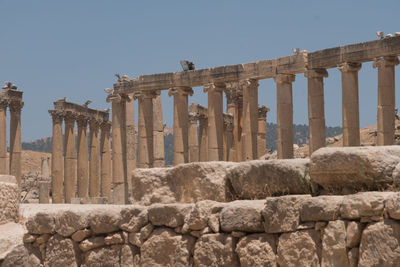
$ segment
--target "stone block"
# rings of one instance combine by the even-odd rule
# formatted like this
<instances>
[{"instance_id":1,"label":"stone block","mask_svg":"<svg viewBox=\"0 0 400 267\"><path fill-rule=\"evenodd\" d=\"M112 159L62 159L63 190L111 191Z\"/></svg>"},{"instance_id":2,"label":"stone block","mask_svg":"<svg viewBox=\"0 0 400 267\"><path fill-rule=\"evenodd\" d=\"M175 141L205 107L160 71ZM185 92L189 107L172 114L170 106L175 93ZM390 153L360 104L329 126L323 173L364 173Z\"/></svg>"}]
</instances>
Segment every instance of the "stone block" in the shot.
<instances>
[{"instance_id":1,"label":"stone block","mask_svg":"<svg viewBox=\"0 0 400 267\"><path fill-rule=\"evenodd\" d=\"M261 211L263 210L264 206L265 200L238 200L230 203L225 207L221 210L220 217L221 229L225 232L239 231L248 232L264 232L264 227L262 221Z\"/></svg>"},{"instance_id":2,"label":"stone block","mask_svg":"<svg viewBox=\"0 0 400 267\"><path fill-rule=\"evenodd\" d=\"M76 231L84 229L88 227L89 225L88 217L88 213L83 211L75 211L73 209L65 211L59 212L55 214L55 231L62 236L66 237L70 236L76 232Z\"/></svg>"},{"instance_id":3,"label":"stone block","mask_svg":"<svg viewBox=\"0 0 400 267\"><path fill-rule=\"evenodd\" d=\"M46 256L44 262L44 266L71 266L71 267L80 265L80 252L75 242L68 238L63 238L62 236L55 234L49 240L46 246Z\"/></svg>"},{"instance_id":4,"label":"stone block","mask_svg":"<svg viewBox=\"0 0 400 267\"><path fill-rule=\"evenodd\" d=\"M152 204L148 209L148 216L149 220L153 225L158 226L165 226L173 228L184 225L185 216L186 218L192 209L193 205L191 204Z\"/></svg>"},{"instance_id":5,"label":"stone block","mask_svg":"<svg viewBox=\"0 0 400 267\"><path fill-rule=\"evenodd\" d=\"M148 213L147 208L142 206L132 205L122 209L121 212L121 216L120 229L121 229L128 232L136 232L140 231L140 229L148 223Z\"/></svg>"},{"instance_id":6,"label":"stone block","mask_svg":"<svg viewBox=\"0 0 400 267\"><path fill-rule=\"evenodd\" d=\"M274 235L268 234L253 234L242 237L236 247L236 252L239 258L240 266L244 267L261 266L276 266L276 239Z\"/></svg>"},{"instance_id":7,"label":"stone block","mask_svg":"<svg viewBox=\"0 0 400 267\"><path fill-rule=\"evenodd\" d=\"M97 234L104 233L110 233L118 230L121 222L121 213L120 215L121 208L111 206L107 206L107 208L102 209L91 212L89 216L89 224L92 231Z\"/></svg>"},{"instance_id":8,"label":"stone block","mask_svg":"<svg viewBox=\"0 0 400 267\"><path fill-rule=\"evenodd\" d=\"M91 250L88 251L84 253L82 259L83 257L82 267L99 266L116 267L120 267L120 265L121 245L112 245L114 246L110 246L98 248Z\"/></svg>"},{"instance_id":9,"label":"stone block","mask_svg":"<svg viewBox=\"0 0 400 267\"><path fill-rule=\"evenodd\" d=\"M52 213L39 212L33 216L29 218L25 224L29 234L37 234L54 233L55 231L55 215L56 214Z\"/></svg>"},{"instance_id":10,"label":"stone block","mask_svg":"<svg viewBox=\"0 0 400 267\"><path fill-rule=\"evenodd\" d=\"M207 227L209 218L211 214L213 206L217 203L217 202L209 200L203 200L205 201L200 201L196 203L195 204L189 215L186 219L185 222L191 230L201 230Z\"/></svg>"},{"instance_id":11,"label":"stone block","mask_svg":"<svg viewBox=\"0 0 400 267\"><path fill-rule=\"evenodd\" d=\"M330 221L324 229L322 237L322 253L321 266L341 266L345 267L350 265L347 257L346 242L346 235L345 222L340 220Z\"/></svg>"},{"instance_id":12,"label":"stone block","mask_svg":"<svg viewBox=\"0 0 400 267\"><path fill-rule=\"evenodd\" d=\"M0 224L11 222L18 222L19 218L19 190L14 176L6 175L0 175Z\"/></svg>"},{"instance_id":13,"label":"stone block","mask_svg":"<svg viewBox=\"0 0 400 267\"><path fill-rule=\"evenodd\" d=\"M300 213L301 221L307 222L308 221L331 221L335 220L339 217L340 213L340 206L343 200L343 196L317 196L319 197L314 197L306 199L301 207Z\"/></svg>"}]
</instances>

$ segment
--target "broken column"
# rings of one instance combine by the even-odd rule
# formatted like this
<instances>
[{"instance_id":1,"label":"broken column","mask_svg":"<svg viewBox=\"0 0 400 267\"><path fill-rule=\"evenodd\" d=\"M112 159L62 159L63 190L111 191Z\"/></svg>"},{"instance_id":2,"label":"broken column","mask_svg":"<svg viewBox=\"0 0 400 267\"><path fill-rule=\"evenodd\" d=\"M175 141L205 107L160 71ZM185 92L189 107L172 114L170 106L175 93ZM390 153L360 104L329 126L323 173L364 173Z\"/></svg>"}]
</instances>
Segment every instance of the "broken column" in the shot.
<instances>
[{"instance_id":1,"label":"broken column","mask_svg":"<svg viewBox=\"0 0 400 267\"><path fill-rule=\"evenodd\" d=\"M378 107L377 116L378 120L377 125L377 139L376 143L378 146L389 145L393 145L395 138L394 134L395 132L395 66L399 64L398 56L390 56L388 57L382 57L375 59L373 66L378 69Z\"/></svg>"},{"instance_id":2,"label":"broken column","mask_svg":"<svg viewBox=\"0 0 400 267\"><path fill-rule=\"evenodd\" d=\"M358 72L361 67L361 63L342 63L338 68L342 74L342 117L343 139L343 146L360 146L360 137L359 114Z\"/></svg>"},{"instance_id":3,"label":"broken column","mask_svg":"<svg viewBox=\"0 0 400 267\"><path fill-rule=\"evenodd\" d=\"M154 91L143 91L135 97L138 97L138 111L139 115L138 124L138 168L149 168L153 167L153 144L153 103L152 99L156 96Z\"/></svg>"},{"instance_id":4,"label":"broken column","mask_svg":"<svg viewBox=\"0 0 400 267\"><path fill-rule=\"evenodd\" d=\"M75 197L76 179L77 172L76 165L75 137L74 128L76 118L76 114L68 111L65 115L65 125L64 148L64 185L65 203L71 203L71 199Z\"/></svg>"},{"instance_id":5,"label":"broken column","mask_svg":"<svg viewBox=\"0 0 400 267\"><path fill-rule=\"evenodd\" d=\"M19 185L21 184L21 153L22 149L21 132L21 111L24 104L21 100L13 100L9 102L10 116L10 156L9 169L11 175L15 176Z\"/></svg>"},{"instance_id":6,"label":"broken column","mask_svg":"<svg viewBox=\"0 0 400 267\"><path fill-rule=\"evenodd\" d=\"M325 147L325 141L326 137L325 128L324 101L324 83L323 78L328 76L328 72L324 69L313 69L305 71L305 76L308 80L308 107L309 129L309 154L311 155L313 152L322 147Z\"/></svg>"},{"instance_id":7,"label":"broken column","mask_svg":"<svg viewBox=\"0 0 400 267\"><path fill-rule=\"evenodd\" d=\"M270 109L266 107L264 105L258 108L258 125L257 146L257 157L258 159L265 155L266 153L266 143L267 123L267 114L270 110Z\"/></svg>"},{"instance_id":8,"label":"broken column","mask_svg":"<svg viewBox=\"0 0 400 267\"><path fill-rule=\"evenodd\" d=\"M111 162L110 139L110 134L111 124L109 121L105 121L100 124L101 132L101 169L101 195L108 198L108 203L112 203L112 197L111 190L112 186L111 171Z\"/></svg>"},{"instance_id":9,"label":"broken column","mask_svg":"<svg viewBox=\"0 0 400 267\"><path fill-rule=\"evenodd\" d=\"M0 100L0 174L8 174L7 171L7 135L6 131L7 127L7 123L6 110L8 105L6 100Z\"/></svg>"},{"instance_id":10,"label":"broken column","mask_svg":"<svg viewBox=\"0 0 400 267\"><path fill-rule=\"evenodd\" d=\"M90 169L89 176L89 197L100 197L100 156L99 154L100 150L98 132L99 134L99 129L100 121L96 119L92 119L89 121L90 137L90 150L89 171Z\"/></svg>"},{"instance_id":11,"label":"broken column","mask_svg":"<svg viewBox=\"0 0 400 267\"><path fill-rule=\"evenodd\" d=\"M52 172L51 170L52 176L52 203L63 203L64 189L64 175L63 152L63 140L62 125L64 114L63 112L54 110L48 110L52 117L52 121L53 125L52 130Z\"/></svg>"},{"instance_id":12,"label":"broken column","mask_svg":"<svg viewBox=\"0 0 400 267\"><path fill-rule=\"evenodd\" d=\"M47 179L50 177L49 162L49 158L47 157L42 157L41 160L41 174L42 178Z\"/></svg>"},{"instance_id":13,"label":"broken column","mask_svg":"<svg viewBox=\"0 0 400 267\"><path fill-rule=\"evenodd\" d=\"M188 140L189 152L189 162L198 162L199 160L199 152L198 131L198 127L197 125L198 117L196 113L189 112L189 136Z\"/></svg>"},{"instance_id":14,"label":"broken column","mask_svg":"<svg viewBox=\"0 0 400 267\"><path fill-rule=\"evenodd\" d=\"M77 145L78 149L77 154L77 177L78 197L83 198L88 197L88 189L89 183L88 176L89 178L88 165L88 152L87 131L87 127L88 117L80 113L77 118L78 132Z\"/></svg>"},{"instance_id":15,"label":"broken column","mask_svg":"<svg viewBox=\"0 0 400 267\"><path fill-rule=\"evenodd\" d=\"M49 198L49 187L50 183L47 181L40 181L39 184L39 203L42 204L46 204L50 203Z\"/></svg>"},{"instance_id":16,"label":"broken column","mask_svg":"<svg viewBox=\"0 0 400 267\"><path fill-rule=\"evenodd\" d=\"M153 167L162 167L165 165L164 152L164 126L163 119L162 106L161 91L155 91L155 96L153 99Z\"/></svg>"},{"instance_id":17,"label":"broken column","mask_svg":"<svg viewBox=\"0 0 400 267\"><path fill-rule=\"evenodd\" d=\"M293 150L293 114L292 91L292 84L295 80L295 75L291 74L278 74L274 77L277 87L277 149L278 159L290 159L294 157Z\"/></svg>"}]
</instances>

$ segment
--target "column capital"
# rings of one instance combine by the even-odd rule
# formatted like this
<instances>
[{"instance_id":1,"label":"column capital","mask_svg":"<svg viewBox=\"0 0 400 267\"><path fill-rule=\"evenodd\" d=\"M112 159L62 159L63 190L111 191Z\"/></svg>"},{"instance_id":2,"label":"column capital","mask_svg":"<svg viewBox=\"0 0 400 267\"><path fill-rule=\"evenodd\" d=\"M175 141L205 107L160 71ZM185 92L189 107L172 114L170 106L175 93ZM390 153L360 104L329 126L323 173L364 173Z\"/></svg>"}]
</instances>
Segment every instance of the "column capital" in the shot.
<instances>
[{"instance_id":1,"label":"column capital","mask_svg":"<svg viewBox=\"0 0 400 267\"><path fill-rule=\"evenodd\" d=\"M361 68L362 64L361 63L357 63L345 62L338 65L338 69L343 73L344 72L358 72Z\"/></svg>"},{"instance_id":2,"label":"column capital","mask_svg":"<svg viewBox=\"0 0 400 267\"><path fill-rule=\"evenodd\" d=\"M24 105L24 102L21 100L16 100L18 99L14 100L13 99L8 102L8 105L10 112L21 112L22 109Z\"/></svg>"},{"instance_id":3,"label":"column capital","mask_svg":"<svg viewBox=\"0 0 400 267\"><path fill-rule=\"evenodd\" d=\"M197 123L197 121L199 118L198 114L194 112L189 112L188 114L189 122L193 124Z\"/></svg>"},{"instance_id":4,"label":"column capital","mask_svg":"<svg viewBox=\"0 0 400 267\"><path fill-rule=\"evenodd\" d=\"M275 82L278 83L291 83L295 81L295 75L293 74L276 74L276 76L274 78Z\"/></svg>"},{"instance_id":5,"label":"column capital","mask_svg":"<svg viewBox=\"0 0 400 267\"><path fill-rule=\"evenodd\" d=\"M386 56L384 57L380 57L375 59L373 63L373 68L383 68L388 67L395 66L399 64L399 60L397 56Z\"/></svg>"},{"instance_id":6,"label":"column capital","mask_svg":"<svg viewBox=\"0 0 400 267\"><path fill-rule=\"evenodd\" d=\"M205 92L214 92L212 91L218 92L222 92L226 87L225 83L211 83L204 85L203 90Z\"/></svg>"},{"instance_id":7,"label":"column capital","mask_svg":"<svg viewBox=\"0 0 400 267\"><path fill-rule=\"evenodd\" d=\"M74 112L70 111L65 111L63 116L65 121L65 123L74 123L76 120L78 116L78 114Z\"/></svg>"},{"instance_id":8,"label":"column capital","mask_svg":"<svg viewBox=\"0 0 400 267\"><path fill-rule=\"evenodd\" d=\"M308 78L324 78L328 77L328 71L327 73L326 69L309 69L311 70L306 70L306 72L304 74L305 77Z\"/></svg>"},{"instance_id":9,"label":"column capital","mask_svg":"<svg viewBox=\"0 0 400 267\"><path fill-rule=\"evenodd\" d=\"M254 79L248 79L244 80L240 80L239 82L239 86L243 89L248 88L258 88L259 85L258 80Z\"/></svg>"},{"instance_id":10,"label":"column capital","mask_svg":"<svg viewBox=\"0 0 400 267\"><path fill-rule=\"evenodd\" d=\"M243 94L243 90L238 81L234 82L230 82L226 83L226 87L224 91L227 99L227 103L228 105L230 104L237 105L241 103L242 102Z\"/></svg>"},{"instance_id":11,"label":"column capital","mask_svg":"<svg viewBox=\"0 0 400 267\"><path fill-rule=\"evenodd\" d=\"M258 107L258 118L266 118L267 116L267 112L268 112L271 110L264 105L260 107Z\"/></svg>"},{"instance_id":12,"label":"column capital","mask_svg":"<svg viewBox=\"0 0 400 267\"><path fill-rule=\"evenodd\" d=\"M8 106L8 102L5 100L0 100L0 109L1 109L5 110Z\"/></svg>"},{"instance_id":13,"label":"column capital","mask_svg":"<svg viewBox=\"0 0 400 267\"><path fill-rule=\"evenodd\" d=\"M142 98L146 99L147 98L154 98L158 95L160 94L160 90L143 90L139 91L135 91L133 94L133 99L137 99Z\"/></svg>"},{"instance_id":14,"label":"column capital","mask_svg":"<svg viewBox=\"0 0 400 267\"><path fill-rule=\"evenodd\" d=\"M169 89L168 94L169 96L182 95L187 95L191 96L193 95L193 91L191 87L176 87Z\"/></svg>"},{"instance_id":15,"label":"column capital","mask_svg":"<svg viewBox=\"0 0 400 267\"><path fill-rule=\"evenodd\" d=\"M109 121L103 121L100 123L100 127L102 131L110 131L111 127L111 122Z\"/></svg>"},{"instance_id":16,"label":"column capital","mask_svg":"<svg viewBox=\"0 0 400 267\"><path fill-rule=\"evenodd\" d=\"M85 114L78 114L76 119L78 127L87 127L88 120L91 118Z\"/></svg>"},{"instance_id":17,"label":"column capital","mask_svg":"<svg viewBox=\"0 0 400 267\"><path fill-rule=\"evenodd\" d=\"M224 127L229 131L233 131L233 115L231 114L223 114L223 119Z\"/></svg>"},{"instance_id":18,"label":"column capital","mask_svg":"<svg viewBox=\"0 0 400 267\"><path fill-rule=\"evenodd\" d=\"M66 114L62 111L58 110L50 110L48 111L50 115L51 115L54 122L58 122L60 123L62 122L65 115Z\"/></svg>"},{"instance_id":19,"label":"column capital","mask_svg":"<svg viewBox=\"0 0 400 267\"><path fill-rule=\"evenodd\" d=\"M101 122L101 120L96 118L90 118L88 122L89 122L89 126L91 130L98 130L100 126Z\"/></svg>"}]
</instances>

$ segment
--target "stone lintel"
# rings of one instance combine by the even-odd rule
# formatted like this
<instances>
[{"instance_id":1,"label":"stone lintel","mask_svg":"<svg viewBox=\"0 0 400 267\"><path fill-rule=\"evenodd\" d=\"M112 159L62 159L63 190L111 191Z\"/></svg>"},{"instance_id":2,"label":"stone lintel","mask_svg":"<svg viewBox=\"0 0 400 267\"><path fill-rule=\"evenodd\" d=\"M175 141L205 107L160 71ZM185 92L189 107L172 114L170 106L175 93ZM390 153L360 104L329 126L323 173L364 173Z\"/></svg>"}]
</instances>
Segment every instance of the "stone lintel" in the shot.
<instances>
[{"instance_id":1,"label":"stone lintel","mask_svg":"<svg viewBox=\"0 0 400 267\"><path fill-rule=\"evenodd\" d=\"M89 120L91 119L95 119L101 121L108 121L109 119L109 111L102 111L94 109L89 108L84 105L68 102L62 99L59 100L55 102L54 103L54 107L56 111L60 112L64 112L64 117L67 113L76 114L74 115L78 118L77 119L84 117L85 117Z\"/></svg>"}]
</instances>

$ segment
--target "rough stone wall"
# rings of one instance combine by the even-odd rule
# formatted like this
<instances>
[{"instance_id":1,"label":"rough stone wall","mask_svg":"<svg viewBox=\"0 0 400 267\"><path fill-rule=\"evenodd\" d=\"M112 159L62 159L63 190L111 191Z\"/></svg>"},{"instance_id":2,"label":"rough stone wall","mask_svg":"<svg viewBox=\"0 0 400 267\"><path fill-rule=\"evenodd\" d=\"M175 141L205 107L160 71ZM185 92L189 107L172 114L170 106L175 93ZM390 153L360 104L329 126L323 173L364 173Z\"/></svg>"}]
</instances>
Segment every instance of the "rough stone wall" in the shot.
<instances>
[{"instance_id":1,"label":"rough stone wall","mask_svg":"<svg viewBox=\"0 0 400 267\"><path fill-rule=\"evenodd\" d=\"M29 173L22 174L21 181L21 201L24 203L39 203L39 182L43 181L50 182L51 182L51 177L44 177L36 172L27 172Z\"/></svg>"},{"instance_id":2,"label":"rough stone wall","mask_svg":"<svg viewBox=\"0 0 400 267\"><path fill-rule=\"evenodd\" d=\"M8 175L0 175L0 225L10 222L17 222L19 218L18 207L19 209L19 192L15 177Z\"/></svg>"},{"instance_id":3,"label":"rough stone wall","mask_svg":"<svg viewBox=\"0 0 400 267\"><path fill-rule=\"evenodd\" d=\"M24 237L24 243L12 251L3 261L2 266L76 266L358 266L400 266L400 193L386 192L366 192L347 196L328 196L312 197L308 195L292 195L280 197L271 197L264 200L245 200L223 203L207 200L191 204L154 204L150 206L80 205L37 205L29 204L21 208L23 217L27 217L26 226L28 232Z\"/></svg>"}]
</instances>

